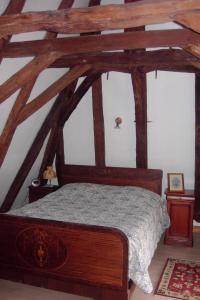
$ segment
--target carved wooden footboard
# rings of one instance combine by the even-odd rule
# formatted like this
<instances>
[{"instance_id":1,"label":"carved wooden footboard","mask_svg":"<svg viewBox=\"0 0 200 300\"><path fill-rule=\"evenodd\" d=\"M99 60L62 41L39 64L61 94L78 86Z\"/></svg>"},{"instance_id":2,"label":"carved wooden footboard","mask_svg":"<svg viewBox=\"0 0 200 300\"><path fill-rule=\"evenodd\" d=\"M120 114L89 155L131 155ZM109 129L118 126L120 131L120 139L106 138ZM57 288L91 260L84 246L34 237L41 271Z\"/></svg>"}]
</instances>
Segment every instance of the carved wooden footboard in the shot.
<instances>
[{"instance_id":1,"label":"carved wooden footboard","mask_svg":"<svg viewBox=\"0 0 200 300\"><path fill-rule=\"evenodd\" d=\"M128 242L126 236L118 230L100 227L65 223L61 222L19 217L11 216L2 214L0 217L0 238L1 242L0 253L0 277L34 285L81 295L100 300L128 300Z\"/></svg>"}]
</instances>

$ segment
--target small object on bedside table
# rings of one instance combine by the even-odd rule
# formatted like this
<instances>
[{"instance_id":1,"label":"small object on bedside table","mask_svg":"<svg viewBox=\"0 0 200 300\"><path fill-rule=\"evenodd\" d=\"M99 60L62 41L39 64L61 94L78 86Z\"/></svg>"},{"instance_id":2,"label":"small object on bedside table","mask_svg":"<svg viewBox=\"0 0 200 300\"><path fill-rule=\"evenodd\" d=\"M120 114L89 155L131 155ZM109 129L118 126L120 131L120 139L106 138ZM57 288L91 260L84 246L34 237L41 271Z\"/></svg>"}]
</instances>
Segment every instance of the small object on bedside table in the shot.
<instances>
[{"instance_id":1,"label":"small object on bedside table","mask_svg":"<svg viewBox=\"0 0 200 300\"><path fill-rule=\"evenodd\" d=\"M53 187L52 182L51 184L51 180L57 177L56 172L54 171L52 166L47 166L46 170L43 172L43 179L48 180L46 186Z\"/></svg>"},{"instance_id":2,"label":"small object on bedside table","mask_svg":"<svg viewBox=\"0 0 200 300\"><path fill-rule=\"evenodd\" d=\"M167 207L171 222L171 226L166 230L164 242L166 244L177 244L187 246L193 246L193 220L194 202L195 198L194 194L194 190L186 190L182 193L178 192L171 192L167 189L165 192L167 201Z\"/></svg>"},{"instance_id":3,"label":"small object on bedside table","mask_svg":"<svg viewBox=\"0 0 200 300\"><path fill-rule=\"evenodd\" d=\"M39 184L41 184L40 179L36 178L32 180L31 184L33 187L37 187L41 185Z\"/></svg>"},{"instance_id":4,"label":"small object on bedside table","mask_svg":"<svg viewBox=\"0 0 200 300\"><path fill-rule=\"evenodd\" d=\"M31 203L38 200L39 199L44 197L44 196L57 190L59 187L58 185L50 186L41 186L35 187L31 185L30 187L29 185L29 203Z\"/></svg>"},{"instance_id":5,"label":"small object on bedside table","mask_svg":"<svg viewBox=\"0 0 200 300\"><path fill-rule=\"evenodd\" d=\"M184 193L184 177L183 173L169 173L167 174L168 178L168 190L169 192L178 193L178 192L180 193Z\"/></svg>"}]
</instances>

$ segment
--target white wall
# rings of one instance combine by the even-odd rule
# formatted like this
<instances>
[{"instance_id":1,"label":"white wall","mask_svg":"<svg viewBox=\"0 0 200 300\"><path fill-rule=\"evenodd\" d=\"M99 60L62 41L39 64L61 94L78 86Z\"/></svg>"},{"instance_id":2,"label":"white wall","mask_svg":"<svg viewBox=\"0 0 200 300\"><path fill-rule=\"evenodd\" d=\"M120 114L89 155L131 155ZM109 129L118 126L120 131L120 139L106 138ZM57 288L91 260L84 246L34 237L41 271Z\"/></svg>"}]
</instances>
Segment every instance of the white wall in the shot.
<instances>
[{"instance_id":1,"label":"white wall","mask_svg":"<svg viewBox=\"0 0 200 300\"><path fill-rule=\"evenodd\" d=\"M156 77L154 72L148 74L147 79L148 86L147 90L148 98L148 120L151 121L148 125L148 156L149 168L158 168L162 169L164 173L163 188L165 189L167 185L167 172L180 172L184 173L185 183L185 188L193 188L194 184L195 130L195 106L194 75L190 74L170 72L158 72ZM109 166L120 166L135 167L135 122L134 97L131 82L130 75L111 72L108 80L103 75L103 101L105 125L106 155L106 164ZM89 92L71 117L70 122L66 124L65 137L68 142L65 151L67 163L84 164L94 164L94 146L89 145L88 141L93 142L92 110L91 93ZM122 117L123 121L120 129L115 129L115 123L114 121L117 116Z\"/></svg>"},{"instance_id":2,"label":"white wall","mask_svg":"<svg viewBox=\"0 0 200 300\"><path fill-rule=\"evenodd\" d=\"M166 172L183 172L185 176L185 187L193 188L194 181L194 75L163 72L159 72L156 80L154 71L148 75L148 119L153 122L148 124L148 146L149 168L162 168L164 172L164 187L166 187ZM130 75L110 72L108 81L103 75L103 85L106 150L106 164L110 166L135 166L135 116L132 87ZM65 153L67 162L75 164L89 164L93 165L95 161L91 94L90 90L71 117L65 127ZM17 130L4 163L0 170L0 203L1 203L41 124L45 116L48 112L54 100L44 106L45 107L19 126ZM55 70L49 69L41 74L30 97L30 101L55 80L61 76L66 70ZM0 67L0 84L2 83L29 61L31 58L23 59L5 59ZM60 0L28 0L23 11L54 9L59 5ZM33 167L16 201L16 206L23 202L27 194L27 187L33 178L37 175L43 150ZM0 132L1 132L18 92L0 105ZM11 41L34 39L38 39L44 36L43 32L15 35ZM119 116L124 120L120 129L115 129L114 119ZM89 0L75 0L75 6L80 7L87 4ZM9 0L0 0L0 12L4 11ZM122 3L121 0L116 1L112 0L108 1L103 0L103 4L116 3ZM153 26L148 28L157 28Z\"/></svg>"}]
</instances>

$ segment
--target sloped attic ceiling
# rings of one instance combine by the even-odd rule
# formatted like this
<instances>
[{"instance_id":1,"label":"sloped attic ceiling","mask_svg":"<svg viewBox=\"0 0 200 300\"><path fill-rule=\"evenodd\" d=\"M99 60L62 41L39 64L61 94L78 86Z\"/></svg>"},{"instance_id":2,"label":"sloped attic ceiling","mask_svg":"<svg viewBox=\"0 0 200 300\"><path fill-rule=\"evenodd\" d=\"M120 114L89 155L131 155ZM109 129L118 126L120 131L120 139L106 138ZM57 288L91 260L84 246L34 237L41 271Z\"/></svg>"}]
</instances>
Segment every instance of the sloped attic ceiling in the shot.
<instances>
[{"instance_id":1,"label":"sloped attic ceiling","mask_svg":"<svg viewBox=\"0 0 200 300\"><path fill-rule=\"evenodd\" d=\"M2 14L0 18L1 56L2 62L0 94L1 112L0 162L1 166L0 177L2 189L1 202L5 198L9 199L10 207L24 183L24 189L28 184L24 181L38 176L38 168L41 173L46 161L40 166L44 151L44 146L51 129L50 139L58 135L53 130L54 121L60 117L59 107L58 103L63 102L66 97L71 101L67 106L65 102L66 115L62 117L65 121L79 102L81 97L101 74L111 70L129 73L138 66L145 72L157 69L176 70L199 73L200 41L200 22L199 14L200 4L199 0L159 0L155 1L149 0L130 0L122 1L92 0L88 1L80 0L50 0L41 1L21 0L3 0L0 5ZM184 27L180 29L145 31L143 26L150 24L166 23L167 22L175 22ZM163 50L143 52L145 48L156 48L158 47L171 47ZM82 76L87 76L83 84L76 88L76 80ZM12 157L16 150L16 144L21 155L16 158ZM138 51L123 52L124 49ZM17 141L23 141L19 147ZM119 31L113 33L114 28ZM21 165L27 166L21 169ZM13 181L16 175L17 180ZM23 162L27 154L27 159Z\"/></svg>"}]
</instances>

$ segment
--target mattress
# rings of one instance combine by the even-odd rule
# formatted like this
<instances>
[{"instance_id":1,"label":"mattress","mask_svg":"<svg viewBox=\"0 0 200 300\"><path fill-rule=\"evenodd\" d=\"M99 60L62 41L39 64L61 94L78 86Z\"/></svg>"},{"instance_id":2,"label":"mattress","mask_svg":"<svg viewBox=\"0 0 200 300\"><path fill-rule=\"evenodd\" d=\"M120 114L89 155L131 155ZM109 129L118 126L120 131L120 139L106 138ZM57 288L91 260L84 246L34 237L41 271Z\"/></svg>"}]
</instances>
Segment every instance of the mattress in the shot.
<instances>
[{"instance_id":1,"label":"mattress","mask_svg":"<svg viewBox=\"0 0 200 300\"><path fill-rule=\"evenodd\" d=\"M26 205L21 208L10 211L9 214L45 219L54 220L77 223L110 227L119 229L125 233L129 242L129 277L133 280L136 285L148 293L152 292L152 285L148 270L150 263L162 234L169 225L169 219L165 204L160 196L148 190L141 188L128 186L124 187L86 183L73 183L67 185L37 201Z\"/></svg>"}]
</instances>

